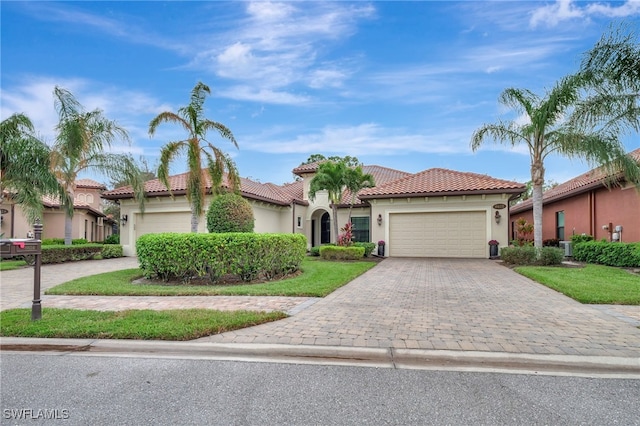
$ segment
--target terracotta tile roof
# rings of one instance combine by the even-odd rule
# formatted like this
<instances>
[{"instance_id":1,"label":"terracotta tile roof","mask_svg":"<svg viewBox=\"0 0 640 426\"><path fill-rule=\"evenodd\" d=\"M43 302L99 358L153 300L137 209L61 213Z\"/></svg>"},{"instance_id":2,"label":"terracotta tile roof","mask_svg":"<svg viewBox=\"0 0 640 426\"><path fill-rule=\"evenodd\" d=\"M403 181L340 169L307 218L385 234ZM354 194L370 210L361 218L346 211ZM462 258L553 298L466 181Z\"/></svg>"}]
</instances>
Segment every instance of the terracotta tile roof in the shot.
<instances>
[{"instance_id":1,"label":"terracotta tile roof","mask_svg":"<svg viewBox=\"0 0 640 426\"><path fill-rule=\"evenodd\" d=\"M375 165L368 166L364 165L363 168L363 174L370 174L374 177L374 181L377 187L381 186L393 181L404 178L411 175L410 173ZM341 205L349 205L351 202L351 192L347 190L343 193L341 200ZM363 204L363 201L358 198L356 198L354 205ZM360 194L365 190L363 189Z\"/></svg>"},{"instance_id":2,"label":"terracotta tile roof","mask_svg":"<svg viewBox=\"0 0 640 426\"><path fill-rule=\"evenodd\" d=\"M432 168L379 186L361 191L359 195L361 199L384 198L389 198L397 196L426 196L438 194L457 193L487 193L498 192L516 193L524 191L525 185L520 183L493 178L489 176L474 173L462 172L439 168Z\"/></svg>"},{"instance_id":3,"label":"terracotta tile roof","mask_svg":"<svg viewBox=\"0 0 640 426\"><path fill-rule=\"evenodd\" d=\"M85 188L106 189L106 186L103 184L91 179L80 179L76 180L76 187L83 188Z\"/></svg>"},{"instance_id":4,"label":"terracotta tile roof","mask_svg":"<svg viewBox=\"0 0 640 426\"><path fill-rule=\"evenodd\" d=\"M562 199L599 187L605 187L605 181L609 176L604 168L598 167L554 187L548 190L543 193L543 204ZM533 200L530 198L511 207L511 213L517 213L528 210L533 208ZM640 163L640 148L633 151L628 154Z\"/></svg>"},{"instance_id":5,"label":"terracotta tile roof","mask_svg":"<svg viewBox=\"0 0 640 426\"><path fill-rule=\"evenodd\" d=\"M318 167L321 162L312 162L314 163L304 164L299 166L293 169L293 173L299 176L306 173L313 173L317 171Z\"/></svg>"},{"instance_id":6,"label":"terracotta tile roof","mask_svg":"<svg viewBox=\"0 0 640 426\"><path fill-rule=\"evenodd\" d=\"M289 184L289 186L280 186L270 183L263 184L246 178L240 178L240 190L243 196L247 198L269 202L279 205L289 205L294 201L299 192L299 200L302 200L302 183L297 184ZM171 188L171 192L175 195L184 195L186 192L188 172L169 177L169 183ZM159 179L154 179L146 182L144 189L147 196L164 196L169 195L169 192L164 184L161 183ZM103 198L112 199L131 198L133 194L132 186L126 186L103 193ZM206 181L206 187L209 192L211 188L211 182L205 168L202 170L203 176ZM225 180L222 187L229 188L229 183Z\"/></svg>"},{"instance_id":7,"label":"terracotta tile roof","mask_svg":"<svg viewBox=\"0 0 640 426\"><path fill-rule=\"evenodd\" d=\"M74 209L88 210L92 212L99 217L104 217L105 214L96 209L87 203L81 202L74 200ZM47 196L43 196L42 201L45 208L59 208L61 207L59 198L55 197Z\"/></svg>"}]
</instances>

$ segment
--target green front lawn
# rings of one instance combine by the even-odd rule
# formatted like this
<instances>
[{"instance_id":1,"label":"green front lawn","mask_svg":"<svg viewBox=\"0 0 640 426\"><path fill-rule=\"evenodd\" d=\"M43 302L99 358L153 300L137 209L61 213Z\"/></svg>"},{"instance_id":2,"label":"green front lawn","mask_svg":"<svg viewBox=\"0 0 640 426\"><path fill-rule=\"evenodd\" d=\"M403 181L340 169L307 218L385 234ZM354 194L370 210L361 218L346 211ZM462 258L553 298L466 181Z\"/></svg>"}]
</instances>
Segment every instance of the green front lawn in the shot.
<instances>
[{"instance_id":1,"label":"green front lawn","mask_svg":"<svg viewBox=\"0 0 640 426\"><path fill-rule=\"evenodd\" d=\"M65 309L43 308L41 320L31 322L31 309L14 309L0 312L0 335L17 337L62 338L122 339L185 341L252 326L285 318L287 315L281 312L270 312L235 311L229 312L201 309L156 311L148 310L133 310L117 312L108 312Z\"/></svg>"},{"instance_id":2,"label":"green front lawn","mask_svg":"<svg viewBox=\"0 0 640 426\"><path fill-rule=\"evenodd\" d=\"M542 267L524 266L515 268L515 271L542 284L560 292L582 303L589 304L605 304L640 305L640 276L631 273L623 269L605 266L589 264L582 268Z\"/></svg>"},{"instance_id":3,"label":"green front lawn","mask_svg":"<svg viewBox=\"0 0 640 426\"><path fill-rule=\"evenodd\" d=\"M168 285L164 283L152 284L135 284L131 281L141 277L140 269L133 269L111 272L78 279L56 286L45 292L50 295L125 295L156 296L217 295L287 296L316 297L324 297L373 267L377 263L368 261L352 262L329 262L314 258L306 258L302 265L302 273L295 277L278 281L256 284L226 285Z\"/></svg>"},{"instance_id":4,"label":"green front lawn","mask_svg":"<svg viewBox=\"0 0 640 426\"><path fill-rule=\"evenodd\" d=\"M28 264L23 260L3 260L1 261L0 262L0 271L6 271L20 268Z\"/></svg>"}]
</instances>

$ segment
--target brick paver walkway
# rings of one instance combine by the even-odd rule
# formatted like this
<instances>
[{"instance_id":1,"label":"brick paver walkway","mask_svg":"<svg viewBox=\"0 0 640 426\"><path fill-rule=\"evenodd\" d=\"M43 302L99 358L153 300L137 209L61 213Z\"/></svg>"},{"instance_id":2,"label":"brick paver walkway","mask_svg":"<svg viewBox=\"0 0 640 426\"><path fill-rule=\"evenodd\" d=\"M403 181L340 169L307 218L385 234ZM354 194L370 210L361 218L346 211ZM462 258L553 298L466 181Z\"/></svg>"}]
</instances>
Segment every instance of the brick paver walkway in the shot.
<instances>
[{"instance_id":1,"label":"brick paver walkway","mask_svg":"<svg viewBox=\"0 0 640 426\"><path fill-rule=\"evenodd\" d=\"M635 321L640 318L640 306L595 306L583 305L517 274L493 261L464 259L400 259L390 258L324 299L304 298L233 296L139 297L43 296L43 307L63 307L105 310L138 309L179 309L187 307L199 307L224 310L245 309L287 311L292 317L276 322L199 339L204 342L293 344L333 346L434 349L523 353L637 357L640 364L640 332ZM115 270L138 267L135 257L43 266L43 289L78 277ZM0 272L0 309L31 305L33 269Z\"/></svg>"},{"instance_id":2,"label":"brick paver walkway","mask_svg":"<svg viewBox=\"0 0 640 426\"><path fill-rule=\"evenodd\" d=\"M381 347L524 353L638 357L640 362L640 328L587 305L583 305L517 274L509 269L489 260L429 259L403 259L391 258L295 316L276 322L199 339L212 342L335 345L362 347Z\"/></svg>"}]
</instances>

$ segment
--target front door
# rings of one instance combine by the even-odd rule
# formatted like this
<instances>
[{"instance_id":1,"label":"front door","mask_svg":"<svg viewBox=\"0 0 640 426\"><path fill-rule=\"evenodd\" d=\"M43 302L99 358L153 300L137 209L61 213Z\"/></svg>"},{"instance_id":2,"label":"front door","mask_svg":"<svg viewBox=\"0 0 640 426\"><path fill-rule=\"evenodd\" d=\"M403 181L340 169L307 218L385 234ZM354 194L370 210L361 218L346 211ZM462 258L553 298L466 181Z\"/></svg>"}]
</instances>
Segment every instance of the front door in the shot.
<instances>
[{"instance_id":1,"label":"front door","mask_svg":"<svg viewBox=\"0 0 640 426\"><path fill-rule=\"evenodd\" d=\"M325 244L330 243L331 225L330 217L327 211L322 215L321 220L321 229L320 242L321 244Z\"/></svg>"}]
</instances>

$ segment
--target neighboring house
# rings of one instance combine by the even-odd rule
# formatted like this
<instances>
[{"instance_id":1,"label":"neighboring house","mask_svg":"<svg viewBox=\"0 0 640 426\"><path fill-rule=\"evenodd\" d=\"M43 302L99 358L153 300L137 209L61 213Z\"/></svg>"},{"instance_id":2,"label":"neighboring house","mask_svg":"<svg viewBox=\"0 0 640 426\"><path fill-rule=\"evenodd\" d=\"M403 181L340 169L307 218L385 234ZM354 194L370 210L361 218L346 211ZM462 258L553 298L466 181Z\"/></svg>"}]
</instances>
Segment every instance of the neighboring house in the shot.
<instances>
[{"instance_id":1,"label":"neighboring house","mask_svg":"<svg viewBox=\"0 0 640 426\"><path fill-rule=\"evenodd\" d=\"M489 258L488 240L496 239L504 246L508 243L508 202L525 191L525 185L474 173L466 173L443 169L432 169L413 174L378 166L363 166L363 172L373 174L377 187L360 191L352 212L356 240L376 243L380 240L386 241L385 254L389 256L430 257L466 257ZM255 233L300 233L307 237L309 248L337 240L332 233L332 214L326 191L319 191L312 202L308 196L310 182L317 170L319 164L313 163L294 168L293 173L300 177L299 181L283 185L265 184L241 178L241 194L252 206L255 218ZM144 215L140 212L130 187L124 187L105 192L102 197L120 202L122 223L120 240L127 256L135 256L135 241L143 234L163 232L190 232L190 209L185 194L187 173L170 177L169 181L173 195L157 179L146 182L145 191L148 198ZM344 193L338 212L338 226L343 227L348 221L350 194ZM206 232L206 218L202 216L198 232ZM206 201L208 206L211 199L209 194Z\"/></svg>"},{"instance_id":2,"label":"neighboring house","mask_svg":"<svg viewBox=\"0 0 640 426\"><path fill-rule=\"evenodd\" d=\"M596 168L544 192L543 197L543 240L552 239L569 240L573 234L591 234L595 239L620 240L626 242L640 242L640 194L633 185L621 180L618 185L605 186L605 182L608 177L603 169ZM532 200L528 199L512 207L510 219L512 230L516 220L521 217L533 224ZM640 162L640 148L629 153ZM616 226L622 226L622 232L616 233ZM516 237L512 231L511 238Z\"/></svg>"},{"instance_id":3,"label":"neighboring house","mask_svg":"<svg viewBox=\"0 0 640 426\"><path fill-rule=\"evenodd\" d=\"M85 239L90 242L101 242L112 233L113 226L115 222L108 218L102 211L101 194L107 188L102 184L90 179L81 179L76 182L76 190L74 196L74 215L72 221L72 239ZM22 212L21 206L12 201L10 194L6 193L0 206L2 214L0 233L4 233L4 238L27 238L27 233L34 230ZM45 195L43 199L43 238L64 238L65 214L61 208L59 200Z\"/></svg>"}]
</instances>

